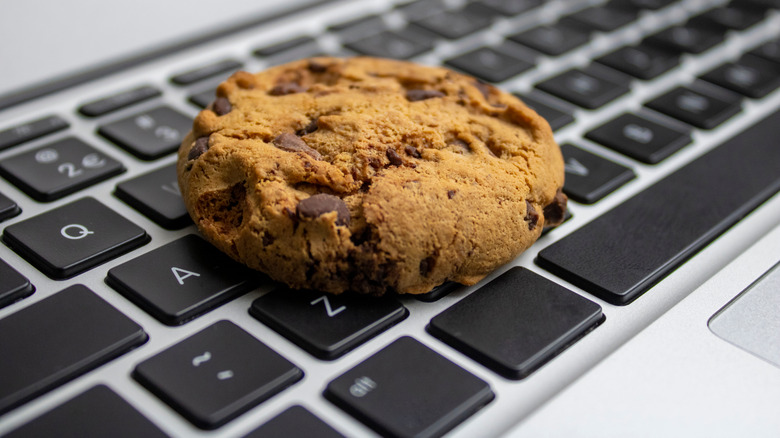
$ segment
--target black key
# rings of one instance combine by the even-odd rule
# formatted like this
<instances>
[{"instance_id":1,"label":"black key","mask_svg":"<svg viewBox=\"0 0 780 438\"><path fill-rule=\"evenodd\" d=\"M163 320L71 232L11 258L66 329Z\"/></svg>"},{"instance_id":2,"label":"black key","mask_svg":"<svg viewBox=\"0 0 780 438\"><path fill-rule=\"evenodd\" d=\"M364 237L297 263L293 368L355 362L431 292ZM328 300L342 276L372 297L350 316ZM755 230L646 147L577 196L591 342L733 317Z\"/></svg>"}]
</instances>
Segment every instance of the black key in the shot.
<instances>
[{"instance_id":1,"label":"black key","mask_svg":"<svg viewBox=\"0 0 780 438\"><path fill-rule=\"evenodd\" d=\"M567 17L573 21L584 26L589 29L604 32L611 32L632 22L637 19L637 12L627 9L615 8L607 6L597 6L583 9Z\"/></svg>"},{"instance_id":2,"label":"black key","mask_svg":"<svg viewBox=\"0 0 780 438\"><path fill-rule=\"evenodd\" d=\"M759 99L769 94L780 86L780 65L752 55L745 55L736 62L725 64L705 74L699 78L749 97Z\"/></svg>"},{"instance_id":3,"label":"black key","mask_svg":"<svg viewBox=\"0 0 780 438\"><path fill-rule=\"evenodd\" d=\"M501 82L517 75L529 69L534 65L531 63L508 54L489 47L482 47L445 61L447 65L463 71L469 74L489 82Z\"/></svg>"},{"instance_id":4,"label":"black key","mask_svg":"<svg viewBox=\"0 0 780 438\"><path fill-rule=\"evenodd\" d=\"M300 291L280 288L255 300L250 309L250 314L318 358L326 360L333 360L343 355L409 316L406 308L393 298L387 297L380 298L350 295L330 295L312 291Z\"/></svg>"},{"instance_id":5,"label":"black key","mask_svg":"<svg viewBox=\"0 0 780 438\"><path fill-rule=\"evenodd\" d=\"M145 231L91 197L87 197L6 227L3 234L3 239L10 247L51 278L58 279L69 278L145 244L150 240Z\"/></svg>"},{"instance_id":6,"label":"black key","mask_svg":"<svg viewBox=\"0 0 780 438\"><path fill-rule=\"evenodd\" d=\"M382 18L376 15L355 18L349 21L330 26L328 30L338 34L342 41L351 41L387 30L387 26Z\"/></svg>"},{"instance_id":7,"label":"black key","mask_svg":"<svg viewBox=\"0 0 780 438\"><path fill-rule=\"evenodd\" d=\"M505 16L514 16L525 12L542 4L542 0L481 0L481 4L485 5L495 10Z\"/></svg>"},{"instance_id":8,"label":"black key","mask_svg":"<svg viewBox=\"0 0 780 438\"><path fill-rule=\"evenodd\" d=\"M535 111L541 116L546 119L554 131L559 129L573 122L574 118L571 114L571 110L565 111L531 96L526 95L524 96L518 96L524 103Z\"/></svg>"},{"instance_id":9,"label":"black key","mask_svg":"<svg viewBox=\"0 0 780 438\"><path fill-rule=\"evenodd\" d=\"M629 86L613 81L605 77L600 77L579 69L572 69L536 85L541 90L578 105L590 109L596 109L629 92Z\"/></svg>"},{"instance_id":10,"label":"black key","mask_svg":"<svg viewBox=\"0 0 780 438\"><path fill-rule=\"evenodd\" d=\"M297 405L289 408L284 411L248 434L243 438L270 438L293 437L339 438L344 436L319 418L301 406Z\"/></svg>"},{"instance_id":11,"label":"black key","mask_svg":"<svg viewBox=\"0 0 780 438\"><path fill-rule=\"evenodd\" d=\"M302 47L307 47L316 45L316 41L312 37L306 36L301 36L288 40L254 50L254 55L260 57L271 57L286 51L297 50Z\"/></svg>"},{"instance_id":12,"label":"black key","mask_svg":"<svg viewBox=\"0 0 780 438\"><path fill-rule=\"evenodd\" d=\"M248 333L229 321L220 321L203 330L138 365L132 375L148 389L197 426L204 429L215 429L298 381L304 376L301 370Z\"/></svg>"},{"instance_id":13,"label":"black key","mask_svg":"<svg viewBox=\"0 0 780 438\"><path fill-rule=\"evenodd\" d=\"M683 52L697 54L701 53L713 47L721 42L724 37L723 33L710 28L690 25L684 25L668 28L646 38L645 42L652 44L678 52Z\"/></svg>"},{"instance_id":14,"label":"black key","mask_svg":"<svg viewBox=\"0 0 780 438\"><path fill-rule=\"evenodd\" d=\"M79 112L84 115L90 117L98 117L120 109L125 108L161 95L161 91L155 87L149 86L143 86L112 95L83 105L79 108Z\"/></svg>"},{"instance_id":15,"label":"black key","mask_svg":"<svg viewBox=\"0 0 780 438\"><path fill-rule=\"evenodd\" d=\"M98 437L127 438L144 437L168 437L164 433L117 394L104 385L97 385L45 413L11 432L5 438L44 437L75 438Z\"/></svg>"},{"instance_id":16,"label":"black key","mask_svg":"<svg viewBox=\"0 0 780 438\"><path fill-rule=\"evenodd\" d=\"M624 114L585 134L587 138L645 163L656 164L691 142L690 132L684 132L665 125L660 124L635 114Z\"/></svg>"},{"instance_id":17,"label":"black key","mask_svg":"<svg viewBox=\"0 0 780 438\"><path fill-rule=\"evenodd\" d=\"M49 116L44 118L18 125L0 132L0 151L8 148L67 128L69 125L65 120L58 116Z\"/></svg>"},{"instance_id":18,"label":"black key","mask_svg":"<svg viewBox=\"0 0 780 438\"><path fill-rule=\"evenodd\" d=\"M216 96L215 97L216 89L208 89L189 96L189 101L202 108L206 107L214 101Z\"/></svg>"},{"instance_id":19,"label":"black key","mask_svg":"<svg viewBox=\"0 0 780 438\"><path fill-rule=\"evenodd\" d=\"M704 129L712 129L742 110L739 96L725 90L700 91L685 87L678 87L645 104L648 107L692 125Z\"/></svg>"},{"instance_id":20,"label":"black key","mask_svg":"<svg viewBox=\"0 0 780 438\"><path fill-rule=\"evenodd\" d=\"M638 10L657 10L665 7L678 0L611 0L608 4L613 7L617 7Z\"/></svg>"},{"instance_id":21,"label":"black key","mask_svg":"<svg viewBox=\"0 0 780 438\"><path fill-rule=\"evenodd\" d=\"M631 169L576 147L570 144L563 144L561 148L565 163L565 177L564 191L571 199L584 204L593 204L629 181L635 178L635 174Z\"/></svg>"},{"instance_id":22,"label":"black key","mask_svg":"<svg viewBox=\"0 0 780 438\"><path fill-rule=\"evenodd\" d=\"M1 259L0 260L0 308L4 307L16 301L31 295L36 290L26 277L23 276Z\"/></svg>"},{"instance_id":23,"label":"black key","mask_svg":"<svg viewBox=\"0 0 780 438\"><path fill-rule=\"evenodd\" d=\"M163 227L169 229L179 229L193 223L182 200L177 180L175 163L121 183L117 185L115 195Z\"/></svg>"},{"instance_id":24,"label":"black key","mask_svg":"<svg viewBox=\"0 0 780 438\"><path fill-rule=\"evenodd\" d=\"M763 44L754 50L749 53L763 58L776 63L780 64L780 40L775 40Z\"/></svg>"},{"instance_id":25,"label":"black key","mask_svg":"<svg viewBox=\"0 0 780 438\"><path fill-rule=\"evenodd\" d=\"M143 329L85 287L81 285L75 285L27 307L0 320L0 349L3 353L3 359L0 363L0 413L4 413L66 382L107 362L146 342L147 336Z\"/></svg>"},{"instance_id":26,"label":"black key","mask_svg":"<svg viewBox=\"0 0 780 438\"><path fill-rule=\"evenodd\" d=\"M524 268L515 267L468 296L432 319L428 327L429 332L504 377L517 380L525 378L594 328L603 318L600 306L549 280Z\"/></svg>"},{"instance_id":27,"label":"black key","mask_svg":"<svg viewBox=\"0 0 780 438\"><path fill-rule=\"evenodd\" d=\"M697 26L705 27L709 27L716 31L735 30L745 30L763 20L764 16L764 12L753 9L739 7L735 5L728 5L723 7L718 7L705 12L690 19L688 22Z\"/></svg>"},{"instance_id":28,"label":"black key","mask_svg":"<svg viewBox=\"0 0 780 438\"><path fill-rule=\"evenodd\" d=\"M557 23L552 25L544 25L510 36L509 39L543 53L552 56L559 56L580 46L586 43L590 40L590 36L588 32L575 27L570 26L564 23Z\"/></svg>"},{"instance_id":29,"label":"black key","mask_svg":"<svg viewBox=\"0 0 780 438\"><path fill-rule=\"evenodd\" d=\"M101 126L97 132L139 158L145 160L152 160L171 153L177 150L185 134L192 129L192 118L182 114L165 105Z\"/></svg>"},{"instance_id":30,"label":"black key","mask_svg":"<svg viewBox=\"0 0 780 438\"><path fill-rule=\"evenodd\" d=\"M492 22L495 11L478 3L470 3L461 9L445 11L439 13L413 22L415 24L451 40L463 37L488 27Z\"/></svg>"},{"instance_id":31,"label":"black key","mask_svg":"<svg viewBox=\"0 0 780 438\"><path fill-rule=\"evenodd\" d=\"M196 235L188 235L109 270L106 282L136 304L165 324L170 325L180 325L233 299L249 291L254 285L254 273L240 265Z\"/></svg>"},{"instance_id":32,"label":"black key","mask_svg":"<svg viewBox=\"0 0 780 438\"><path fill-rule=\"evenodd\" d=\"M778 111L598 218L542 250L536 260L539 265L572 283L613 304L624 305L635 299L780 189L780 150L774 140L780 136L780 111Z\"/></svg>"},{"instance_id":33,"label":"black key","mask_svg":"<svg viewBox=\"0 0 780 438\"><path fill-rule=\"evenodd\" d=\"M21 210L15 202L1 193L0 194L0 221L13 217L21 213Z\"/></svg>"},{"instance_id":34,"label":"black key","mask_svg":"<svg viewBox=\"0 0 780 438\"><path fill-rule=\"evenodd\" d=\"M433 302L437 301L462 286L456 282L448 281L444 283L434 288L434 289L427 293L414 295L417 300L424 302Z\"/></svg>"},{"instance_id":35,"label":"black key","mask_svg":"<svg viewBox=\"0 0 780 438\"><path fill-rule=\"evenodd\" d=\"M124 172L125 169L121 163L95 149L78 139L70 137L5 159L0 162L0 174L36 200L46 202L55 200Z\"/></svg>"},{"instance_id":36,"label":"black key","mask_svg":"<svg viewBox=\"0 0 780 438\"><path fill-rule=\"evenodd\" d=\"M400 31L385 31L367 38L345 44L345 47L365 55L399 59L407 59L419 55L432 49L434 43L429 39L419 39L410 37L409 33L415 31L408 29Z\"/></svg>"},{"instance_id":37,"label":"black key","mask_svg":"<svg viewBox=\"0 0 780 438\"><path fill-rule=\"evenodd\" d=\"M645 44L641 44L636 46L630 46L622 47L613 52L596 59L596 61L637 78L647 80L653 79L679 65L679 55L665 49Z\"/></svg>"},{"instance_id":38,"label":"black key","mask_svg":"<svg viewBox=\"0 0 780 438\"><path fill-rule=\"evenodd\" d=\"M446 9L446 6L443 0L414 0L397 7L400 12L409 20L413 20L423 18L432 15L434 15Z\"/></svg>"},{"instance_id":39,"label":"black key","mask_svg":"<svg viewBox=\"0 0 780 438\"><path fill-rule=\"evenodd\" d=\"M231 59L225 59L181 73L175 75L171 77L171 82L177 85L186 86L207 79L219 76L227 77L229 73L233 73L244 65L237 60Z\"/></svg>"},{"instance_id":40,"label":"black key","mask_svg":"<svg viewBox=\"0 0 780 438\"><path fill-rule=\"evenodd\" d=\"M488 384L412 338L402 337L329 383L324 394L326 398L384 436L401 437L439 437L466 419L493 399L494 395Z\"/></svg>"}]
</instances>

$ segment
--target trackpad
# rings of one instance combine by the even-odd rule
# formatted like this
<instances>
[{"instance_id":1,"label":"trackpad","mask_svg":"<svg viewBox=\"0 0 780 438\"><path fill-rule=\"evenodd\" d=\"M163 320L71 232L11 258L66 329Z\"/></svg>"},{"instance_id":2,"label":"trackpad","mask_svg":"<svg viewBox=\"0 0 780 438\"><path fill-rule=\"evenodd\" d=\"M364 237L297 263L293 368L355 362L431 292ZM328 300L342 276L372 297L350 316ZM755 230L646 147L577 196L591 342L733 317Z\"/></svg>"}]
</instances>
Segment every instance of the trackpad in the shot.
<instances>
[{"instance_id":1,"label":"trackpad","mask_svg":"<svg viewBox=\"0 0 780 438\"><path fill-rule=\"evenodd\" d=\"M709 321L708 325L711 331L725 340L779 367L780 367L780 263L778 263L755 282L715 314Z\"/></svg>"}]
</instances>

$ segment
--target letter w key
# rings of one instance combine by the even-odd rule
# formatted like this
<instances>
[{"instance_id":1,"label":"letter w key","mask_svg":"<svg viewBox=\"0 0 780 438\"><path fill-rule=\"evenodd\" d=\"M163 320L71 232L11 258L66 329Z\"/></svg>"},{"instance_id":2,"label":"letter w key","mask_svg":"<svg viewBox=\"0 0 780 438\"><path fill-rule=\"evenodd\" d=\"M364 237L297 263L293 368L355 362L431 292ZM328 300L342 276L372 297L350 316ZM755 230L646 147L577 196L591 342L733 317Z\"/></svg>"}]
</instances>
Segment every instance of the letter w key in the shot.
<instances>
[{"instance_id":1,"label":"letter w key","mask_svg":"<svg viewBox=\"0 0 780 438\"><path fill-rule=\"evenodd\" d=\"M310 302L310 305L314 305L321 301L325 303L324 304L328 317L333 317L338 314L344 310L346 310L346 306L341 306L335 309L332 309L331 304L327 296L323 295Z\"/></svg>"}]
</instances>

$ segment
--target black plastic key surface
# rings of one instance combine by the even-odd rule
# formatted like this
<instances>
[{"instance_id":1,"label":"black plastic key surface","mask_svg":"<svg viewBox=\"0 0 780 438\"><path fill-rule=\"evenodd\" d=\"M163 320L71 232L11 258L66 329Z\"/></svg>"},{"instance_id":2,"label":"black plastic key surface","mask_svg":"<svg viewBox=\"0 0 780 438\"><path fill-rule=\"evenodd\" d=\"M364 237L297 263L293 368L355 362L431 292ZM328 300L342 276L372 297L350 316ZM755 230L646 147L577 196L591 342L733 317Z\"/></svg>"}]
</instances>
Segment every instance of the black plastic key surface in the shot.
<instances>
[{"instance_id":1,"label":"black plastic key surface","mask_svg":"<svg viewBox=\"0 0 780 438\"><path fill-rule=\"evenodd\" d=\"M574 22L587 28L602 32L611 32L636 20L637 14L634 10L604 6L597 6L581 10L567 17L567 23L569 18Z\"/></svg>"},{"instance_id":2,"label":"black plastic key surface","mask_svg":"<svg viewBox=\"0 0 780 438\"><path fill-rule=\"evenodd\" d=\"M326 398L384 436L395 437L439 437L466 419L494 398L494 394L488 384L412 338L402 337L329 383L324 394Z\"/></svg>"},{"instance_id":3,"label":"black plastic key surface","mask_svg":"<svg viewBox=\"0 0 780 438\"><path fill-rule=\"evenodd\" d=\"M430 16L414 22L415 24L451 40L463 37L485 28L490 25L495 14L494 10L478 3L471 3L461 9L445 11Z\"/></svg>"},{"instance_id":4,"label":"black plastic key surface","mask_svg":"<svg viewBox=\"0 0 780 438\"><path fill-rule=\"evenodd\" d=\"M0 194L0 221L13 217L21 213L21 210L15 202L1 193Z\"/></svg>"},{"instance_id":5,"label":"black plastic key surface","mask_svg":"<svg viewBox=\"0 0 780 438\"><path fill-rule=\"evenodd\" d=\"M343 435L338 432L319 418L300 405L296 405L289 408L262 425L248 434L243 438L270 438L293 437L343 438Z\"/></svg>"},{"instance_id":6,"label":"black plastic key surface","mask_svg":"<svg viewBox=\"0 0 780 438\"><path fill-rule=\"evenodd\" d=\"M139 364L132 375L148 389L197 426L204 429L215 429L276 394L304 377L302 371L294 365L248 333L229 321L220 321Z\"/></svg>"},{"instance_id":7,"label":"black plastic key surface","mask_svg":"<svg viewBox=\"0 0 780 438\"><path fill-rule=\"evenodd\" d=\"M544 25L510 36L509 39L543 53L552 56L559 56L584 44L590 40L590 36L588 32L562 23L557 23L550 25Z\"/></svg>"},{"instance_id":8,"label":"black plastic key surface","mask_svg":"<svg viewBox=\"0 0 780 438\"><path fill-rule=\"evenodd\" d=\"M94 101L84 104L79 108L79 112L84 115L90 117L98 117L109 113L159 96L162 94L160 90L154 87L146 85L125 91Z\"/></svg>"},{"instance_id":9,"label":"black plastic key surface","mask_svg":"<svg viewBox=\"0 0 780 438\"><path fill-rule=\"evenodd\" d=\"M565 111L561 108L536 97L527 95L518 96L524 103L535 111L546 120L554 131L559 129L573 122L574 118L572 115L573 110Z\"/></svg>"},{"instance_id":10,"label":"black plastic key surface","mask_svg":"<svg viewBox=\"0 0 780 438\"><path fill-rule=\"evenodd\" d=\"M724 64L705 74L700 78L707 81L749 97L759 99L764 97L780 86L780 65L756 56L747 54L736 62Z\"/></svg>"},{"instance_id":11,"label":"black plastic key surface","mask_svg":"<svg viewBox=\"0 0 780 438\"><path fill-rule=\"evenodd\" d=\"M212 77L221 76L227 77L231 73L241 68L244 65L239 61L232 59L225 59L223 60L199 67L185 72L179 73L171 77L171 80L174 84L183 86L192 84Z\"/></svg>"},{"instance_id":12,"label":"black plastic key surface","mask_svg":"<svg viewBox=\"0 0 780 438\"><path fill-rule=\"evenodd\" d=\"M68 122L58 116L54 115L28 122L0 131L0 150L2 150L64 129L69 126Z\"/></svg>"},{"instance_id":13,"label":"black plastic key surface","mask_svg":"<svg viewBox=\"0 0 780 438\"><path fill-rule=\"evenodd\" d=\"M705 12L690 19L689 23L704 27L710 27L715 30L744 30L760 22L764 17L764 12L749 8L744 8L733 4L722 7L718 7Z\"/></svg>"},{"instance_id":14,"label":"black plastic key surface","mask_svg":"<svg viewBox=\"0 0 780 438\"><path fill-rule=\"evenodd\" d=\"M147 243L151 239L145 231L93 198L86 197L6 227L3 234L3 239L8 246L21 255L45 274L54 279L65 279L71 277Z\"/></svg>"},{"instance_id":15,"label":"black plastic key surface","mask_svg":"<svg viewBox=\"0 0 780 438\"><path fill-rule=\"evenodd\" d=\"M301 36L295 38L277 43L257 49L253 52L255 56L262 57L267 57L274 56L283 52L300 49L301 48L315 45L316 41L312 37L306 36Z\"/></svg>"},{"instance_id":16,"label":"black plastic key surface","mask_svg":"<svg viewBox=\"0 0 780 438\"><path fill-rule=\"evenodd\" d=\"M640 44L636 46L628 46L622 47L608 54L602 56L595 61L635 77L645 80L650 80L670 70L679 64L679 55L666 49L645 44Z\"/></svg>"},{"instance_id":17,"label":"black plastic key surface","mask_svg":"<svg viewBox=\"0 0 780 438\"><path fill-rule=\"evenodd\" d=\"M719 125L741 111L741 101L740 96L726 90L703 89L684 87L680 86L644 104L650 108L702 129L712 129Z\"/></svg>"},{"instance_id":18,"label":"black plastic key surface","mask_svg":"<svg viewBox=\"0 0 780 438\"><path fill-rule=\"evenodd\" d=\"M600 306L537 274L516 266L476 291L432 319L427 331L506 378L518 380L527 377L593 328L602 320L602 311Z\"/></svg>"},{"instance_id":19,"label":"black plastic key surface","mask_svg":"<svg viewBox=\"0 0 780 438\"><path fill-rule=\"evenodd\" d=\"M536 262L546 269L610 303L624 305L635 299L780 189L780 151L774 139L780 138L780 112L779 110L620 205L569 235L540 251Z\"/></svg>"},{"instance_id":20,"label":"black plastic key surface","mask_svg":"<svg viewBox=\"0 0 780 438\"><path fill-rule=\"evenodd\" d=\"M629 87L625 84L616 82L606 77L601 77L579 69L573 69L537 84L537 88L587 109L596 109L629 92Z\"/></svg>"},{"instance_id":21,"label":"black plastic key surface","mask_svg":"<svg viewBox=\"0 0 780 438\"><path fill-rule=\"evenodd\" d=\"M385 31L375 35L356 41L345 44L345 47L365 55L401 59L407 59L419 55L432 49L433 45L432 39L424 39L412 38L408 34L415 31L406 29L400 31Z\"/></svg>"},{"instance_id":22,"label":"black plastic key surface","mask_svg":"<svg viewBox=\"0 0 780 438\"><path fill-rule=\"evenodd\" d=\"M564 191L571 199L581 203L590 204L595 203L635 177L635 173L629 168L586 151L570 144L563 144L561 148L565 163L565 178Z\"/></svg>"},{"instance_id":23,"label":"black plastic key surface","mask_svg":"<svg viewBox=\"0 0 780 438\"><path fill-rule=\"evenodd\" d=\"M0 258L0 308L4 307L16 301L32 294L35 289L28 279L22 275Z\"/></svg>"},{"instance_id":24,"label":"black plastic key surface","mask_svg":"<svg viewBox=\"0 0 780 438\"><path fill-rule=\"evenodd\" d=\"M523 13L542 4L542 0L482 0L479 2L495 10L505 16L511 16Z\"/></svg>"},{"instance_id":25,"label":"black plastic key surface","mask_svg":"<svg viewBox=\"0 0 780 438\"><path fill-rule=\"evenodd\" d=\"M181 196L177 180L175 163L118 184L115 191L115 195L163 227L169 229L180 229L192 223Z\"/></svg>"},{"instance_id":26,"label":"black plastic key surface","mask_svg":"<svg viewBox=\"0 0 780 438\"><path fill-rule=\"evenodd\" d=\"M408 310L396 300L390 297L379 298L350 295L332 295L316 292L293 291L282 287L255 300L250 309L250 314L295 343L316 357L327 360L332 360L339 357L406 318Z\"/></svg>"},{"instance_id":27,"label":"black plastic key surface","mask_svg":"<svg viewBox=\"0 0 780 438\"><path fill-rule=\"evenodd\" d=\"M490 82L500 82L506 80L531 68L533 64L527 60L520 59L517 57L489 47L482 47L445 61L448 66L456 68L481 79Z\"/></svg>"},{"instance_id":28,"label":"black plastic key surface","mask_svg":"<svg viewBox=\"0 0 780 438\"><path fill-rule=\"evenodd\" d=\"M166 325L180 325L250 290L254 285L254 273L240 265L196 235L190 234L109 270L106 282Z\"/></svg>"},{"instance_id":29,"label":"black plastic key surface","mask_svg":"<svg viewBox=\"0 0 780 438\"><path fill-rule=\"evenodd\" d=\"M164 156L177 150L185 134L192 129L192 119L167 106L164 106L141 112L126 118L101 126L97 131L102 135L139 158L145 160L152 160Z\"/></svg>"},{"instance_id":30,"label":"black plastic key surface","mask_svg":"<svg viewBox=\"0 0 780 438\"><path fill-rule=\"evenodd\" d=\"M9 433L5 438L46 437L71 438L107 437L118 438L134 438L138 437L161 438L168 436L116 393L104 385L97 385L34 419Z\"/></svg>"},{"instance_id":31,"label":"black plastic key surface","mask_svg":"<svg viewBox=\"0 0 780 438\"><path fill-rule=\"evenodd\" d=\"M780 39L778 40L770 41L763 44L749 53L760 57L773 62L780 64Z\"/></svg>"},{"instance_id":32,"label":"black plastic key surface","mask_svg":"<svg viewBox=\"0 0 780 438\"><path fill-rule=\"evenodd\" d=\"M689 25L670 27L646 38L644 41L650 44L657 45L675 51L696 54L702 53L720 43L724 38L723 33L706 27Z\"/></svg>"},{"instance_id":33,"label":"black plastic key surface","mask_svg":"<svg viewBox=\"0 0 780 438\"><path fill-rule=\"evenodd\" d=\"M74 285L0 320L0 349L3 353L3 358L0 362L0 415L5 412L113 359L146 342L147 336L141 327L82 285Z\"/></svg>"},{"instance_id":34,"label":"black plastic key surface","mask_svg":"<svg viewBox=\"0 0 780 438\"><path fill-rule=\"evenodd\" d=\"M55 200L124 172L125 168L120 162L97 150L77 138L69 137L0 161L0 174L37 201L47 202Z\"/></svg>"},{"instance_id":35,"label":"black plastic key surface","mask_svg":"<svg viewBox=\"0 0 780 438\"><path fill-rule=\"evenodd\" d=\"M636 114L624 114L585 134L587 138L640 161L650 164L658 163L691 142L690 132L680 130L655 122Z\"/></svg>"},{"instance_id":36,"label":"black plastic key surface","mask_svg":"<svg viewBox=\"0 0 780 438\"><path fill-rule=\"evenodd\" d=\"M189 97L189 101L198 106L202 108L206 107L214 101L216 97L216 89L208 89L203 91L195 93Z\"/></svg>"}]
</instances>

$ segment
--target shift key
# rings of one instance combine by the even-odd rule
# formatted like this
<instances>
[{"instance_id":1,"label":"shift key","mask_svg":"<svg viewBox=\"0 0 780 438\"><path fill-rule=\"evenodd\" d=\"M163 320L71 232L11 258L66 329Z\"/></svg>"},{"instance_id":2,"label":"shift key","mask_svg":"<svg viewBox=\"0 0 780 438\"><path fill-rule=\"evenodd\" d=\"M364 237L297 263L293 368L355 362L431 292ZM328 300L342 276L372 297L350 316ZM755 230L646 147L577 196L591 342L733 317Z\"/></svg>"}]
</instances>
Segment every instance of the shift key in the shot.
<instances>
[{"instance_id":1,"label":"shift key","mask_svg":"<svg viewBox=\"0 0 780 438\"><path fill-rule=\"evenodd\" d=\"M719 146L703 155L612 210L541 251L536 264L612 304L624 305L634 300L758 206L780 190L780 152L776 140L780 135L780 111L777 111Z\"/></svg>"}]
</instances>

